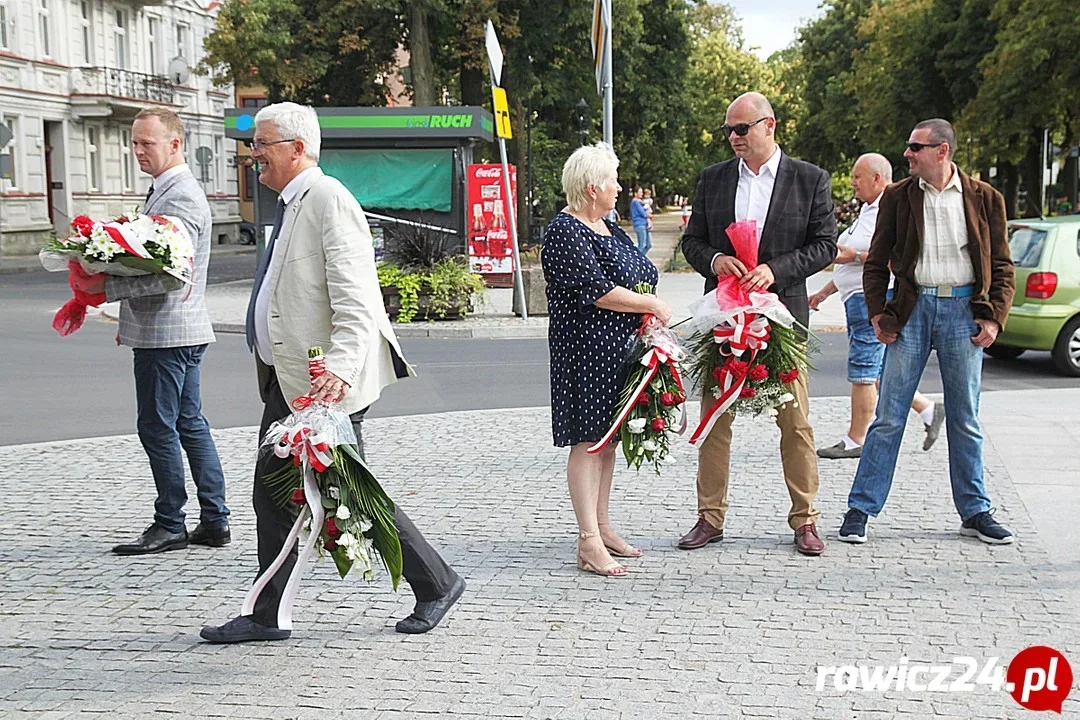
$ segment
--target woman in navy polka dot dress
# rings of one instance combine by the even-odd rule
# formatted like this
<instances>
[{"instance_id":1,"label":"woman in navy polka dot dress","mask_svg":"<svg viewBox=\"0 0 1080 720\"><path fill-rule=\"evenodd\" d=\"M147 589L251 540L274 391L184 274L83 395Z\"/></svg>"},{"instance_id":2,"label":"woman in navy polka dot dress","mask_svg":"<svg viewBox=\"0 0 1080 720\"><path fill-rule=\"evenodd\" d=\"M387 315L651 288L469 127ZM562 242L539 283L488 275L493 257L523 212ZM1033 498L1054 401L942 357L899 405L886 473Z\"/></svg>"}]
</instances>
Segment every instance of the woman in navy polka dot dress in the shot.
<instances>
[{"instance_id":1,"label":"woman in navy polka dot dress","mask_svg":"<svg viewBox=\"0 0 1080 720\"><path fill-rule=\"evenodd\" d=\"M564 165L562 182L568 205L548 226L541 255L549 306L549 341L552 426L555 446L571 446L568 464L568 486L579 529L578 568L605 576L624 577L628 569L611 557L633 558L643 554L620 537L610 525L608 506L615 460L615 443L594 455L586 452L610 427L625 380L624 358L644 313L651 313L666 324L672 310L654 295L637 293L634 289L640 282L656 286L658 271L620 227L604 219L613 209L621 187L617 180L618 159L608 145L600 144L577 149Z\"/></svg>"}]
</instances>

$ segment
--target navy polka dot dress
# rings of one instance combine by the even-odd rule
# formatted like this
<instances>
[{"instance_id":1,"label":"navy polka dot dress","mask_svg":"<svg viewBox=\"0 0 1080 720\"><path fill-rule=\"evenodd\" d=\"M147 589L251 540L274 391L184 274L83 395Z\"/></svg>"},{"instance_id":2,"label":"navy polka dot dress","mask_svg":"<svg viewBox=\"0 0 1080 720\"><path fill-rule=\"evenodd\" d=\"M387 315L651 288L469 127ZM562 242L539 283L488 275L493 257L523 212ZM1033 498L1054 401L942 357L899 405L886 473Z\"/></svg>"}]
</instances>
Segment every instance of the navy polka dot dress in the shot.
<instances>
[{"instance_id":1,"label":"navy polka dot dress","mask_svg":"<svg viewBox=\"0 0 1080 720\"><path fill-rule=\"evenodd\" d=\"M593 303L619 285L632 290L637 283L657 284L658 271L620 227L605 220L613 235L601 235L564 211L553 219L546 230L541 256L549 308L549 333L551 408L554 444L559 447L600 440L611 425L626 378L625 358L635 331L640 327L641 315L598 308Z\"/></svg>"}]
</instances>

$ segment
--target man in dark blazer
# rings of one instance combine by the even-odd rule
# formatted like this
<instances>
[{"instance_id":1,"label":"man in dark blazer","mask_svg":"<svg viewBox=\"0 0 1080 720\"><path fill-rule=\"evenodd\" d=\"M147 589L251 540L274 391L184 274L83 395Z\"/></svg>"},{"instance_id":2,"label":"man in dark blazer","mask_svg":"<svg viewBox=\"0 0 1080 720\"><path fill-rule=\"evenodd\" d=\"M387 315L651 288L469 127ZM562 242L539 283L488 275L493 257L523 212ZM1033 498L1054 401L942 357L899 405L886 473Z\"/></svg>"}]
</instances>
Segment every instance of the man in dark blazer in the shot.
<instances>
[{"instance_id":1,"label":"man in dark blazer","mask_svg":"<svg viewBox=\"0 0 1080 720\"><path fill-rule=\"evenodd\" d=\"M945 119L930 119L915 125L904 152L911 176L887 188L882 195L877 223L862 277L868 313L878 338L887 345L876 417L869 430L848 501L849 508L839 533L840 541L865 543L868 517L879 514L890 491L908 410L932 348L936 351L944 388L951 488L955 507L962 521L960 533L993 544L1013 543L1013 534L994 520L992 506L984 485L981 430L978 419L983 349L992 344L1007 320L1015 290L1015 270L1010 251L1004 199L994 188L961 172L953 162L956 145L955 131ZM894 296L886 300L890 274L895 276Z\"/></svg>"},{"instance_id":2,"label":"man in dark blazer","mask_svg":"<svg viewBox=\"0 0 1080 720\"><path fill-rule=\"evenodd\" d=\"M723 130L737 158L705 168L698 182L693 211L681 244L688 262L705 278L705 292L713 291L722 275L735 275L747 291L766 290L776 293L798 321L808 327L809 310L805 279L826 267L836 257L836 230L829 177L822 169L784 154L775 141L776 120L769 101L760 93L746 93L729 105ZM797 550L804 555L819 555L825 550L815 525L819 514L814 506L819 484L813 432L808 419L808 379L802 374L794 384L795 403L787 403L775 418L781 431L780 448L785 477L792 503L788 518ZM722 539L727 506L732 415L725 412L701 445L697 478L698 524L678 542L681 549L696 549ZM736 220L756 220L759 234L759 266L749 270L737 259L725 229ZM703 402L703 413L715 399L708 392Z\"/></svg>"}]
</instances>

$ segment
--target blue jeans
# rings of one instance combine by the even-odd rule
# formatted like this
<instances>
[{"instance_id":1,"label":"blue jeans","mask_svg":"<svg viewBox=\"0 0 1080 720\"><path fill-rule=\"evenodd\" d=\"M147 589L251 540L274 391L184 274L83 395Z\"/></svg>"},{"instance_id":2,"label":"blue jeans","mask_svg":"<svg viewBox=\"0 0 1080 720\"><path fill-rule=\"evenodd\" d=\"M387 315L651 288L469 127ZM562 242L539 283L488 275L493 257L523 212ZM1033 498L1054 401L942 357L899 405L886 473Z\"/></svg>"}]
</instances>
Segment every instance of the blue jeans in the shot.
<instances>
[{"instance_id":1,"label":"blue jeans","mask_svg":"<svg viewBox=\"0 0 1080 720\"><path fill-rule=\"evenodd\" d=\"M971 311L969 298L941 298L921 294L909 319L900 331L897 340L887 346L875 419L869 429L847 504L871 516L879 515L889 494L909 411L931 349L936 350L943 384L952 496L957 511L963 521L990 509L991 503L984 486L981 428L978 419L983 352L970 339L979 332Z\"/></svg>"},{"instance_id":2,"label":"blue jeans","mask_svg":"<svg viewBox=\"0 0 1080 720\"><path fill-rule=\"evenodd\" d=\"M875 384L881 375L885 345L878 340L868 317L868 310L863 293L855 293L844 302L849 345L847 366L848 382L852 384Z\"/></svg>"},{"instance_id":3,"label":"blue jeans","mask_svg":"<svg viewBox=\"0 0 1080 720\"><path fill-rule=\"evenodd\" d=\"M635 225L634 229L637 239L638 249L644 256L652 246L651 239L651 233L646 226L641 226Z\"/></svg>"},{"instance_id":4,"label":"blue jeans","mask_svg":"<svg viewBox=\"0 0 1080 720\"><path fill-rule=\"evenodd\" d=\"M205 527L216 529L226 525L229 511L225 504L225 485L223 471L208 423L201 413L200 364L207 345L154 349L134 349L138 434L149 460L157 491L154 522L171 532L179 532L185 528L184 504L187 500L184 465L181 449L186 453L201 506L201 521Z\"/></svg>"}]
</instances>

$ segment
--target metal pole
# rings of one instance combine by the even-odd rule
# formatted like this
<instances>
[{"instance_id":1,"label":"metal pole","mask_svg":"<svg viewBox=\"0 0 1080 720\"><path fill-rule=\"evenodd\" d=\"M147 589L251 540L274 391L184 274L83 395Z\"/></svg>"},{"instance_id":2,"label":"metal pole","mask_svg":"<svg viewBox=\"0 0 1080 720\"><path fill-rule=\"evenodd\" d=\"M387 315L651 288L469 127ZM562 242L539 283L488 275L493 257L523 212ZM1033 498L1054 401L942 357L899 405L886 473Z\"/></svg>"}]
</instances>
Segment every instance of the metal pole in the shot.
<instances>
[{"instance_id":1,"label":"metal pole","mask_svg":"<svg viewBox=\"0 0 1080 720\"><path fill-rule=\"evenodd\" d=\"M507 211L507 220L511 235L512 245L512 254L514 266L515 291L519 300L523 320L528 321L528 314L523 284L523 279L520 258L515 204L511 186L505 139L500 136L499 145L502 167L503 184Z\"/></svg>"},{"instance_id":2,"label":"metal pole","mask_svg":"<svg viewBox=\"0 0 1080 720\"><path fill-rule=\"evenodd\" d=\"M1048 128L1044 128L1044 133L1041 157L1040 180L1039 211L1040 218L1045 216L1046 196L1046 181L1049 153L1049 132Z\"/></svg>"},{"instance_id":3,"label":"metal pole","mask_svg":"<svg viewBox=\"0 0 1080 720\"><path fill-rule=\"evenodd\" d=\"M612 34L611 30L612 20L612 0L604 0L602 11L605 17L604 64L604 80L603 85L604 89L603 108L603 132L604 142L613 148L613 109Z\"/></svg>"}]
</instances>

